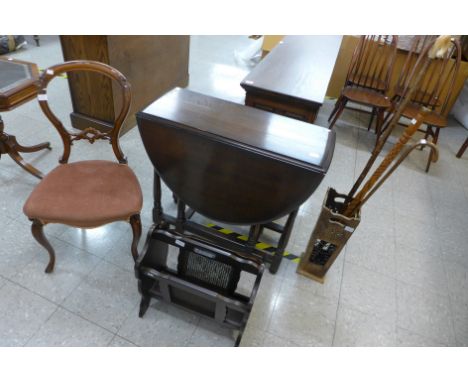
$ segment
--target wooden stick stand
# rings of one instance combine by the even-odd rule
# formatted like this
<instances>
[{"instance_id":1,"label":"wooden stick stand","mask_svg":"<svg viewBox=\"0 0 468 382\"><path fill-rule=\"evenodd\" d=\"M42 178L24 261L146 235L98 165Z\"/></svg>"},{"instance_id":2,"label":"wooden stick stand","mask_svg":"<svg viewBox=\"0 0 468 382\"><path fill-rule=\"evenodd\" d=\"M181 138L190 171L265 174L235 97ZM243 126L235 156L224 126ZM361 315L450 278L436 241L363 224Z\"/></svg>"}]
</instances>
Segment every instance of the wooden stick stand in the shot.
<instances>
[{"instance_id":1,"label":"wooden stick stand","mask_svg":"<svg viewBox=\"0 0 468 382\"><path fill-rule=\"evenodd\" d=\"M360 222L360 211L358 211L354 217L347 217L333 211L341 211L346 195L337 193L333 188L328 188L321 211L313 232L309 240L306 250L303 254L297 268L297 273L322 283L328 270L334 262L346 244L348 240Z\"/></svg>"}]
</instances>

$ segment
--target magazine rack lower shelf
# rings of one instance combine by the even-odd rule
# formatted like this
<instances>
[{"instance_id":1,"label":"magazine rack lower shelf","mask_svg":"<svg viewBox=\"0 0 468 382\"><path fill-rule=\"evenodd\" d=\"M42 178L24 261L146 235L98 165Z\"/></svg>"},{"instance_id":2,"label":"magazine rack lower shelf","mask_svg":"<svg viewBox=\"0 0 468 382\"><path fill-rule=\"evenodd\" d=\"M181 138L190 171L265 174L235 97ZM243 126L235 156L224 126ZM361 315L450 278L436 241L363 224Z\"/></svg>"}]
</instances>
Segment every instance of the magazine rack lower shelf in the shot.
<instances>
[{"instance_id":1,"label":"magazine rack lower shelf","mask_svg":"<svg viewBox=\"0 0 468 382\"><path fill-rule=\"evenodd\" d=\"M174 231L163 230L153 226L149 233L143 254L138 260L135 267L135 273L138 280L139 291L142 296L139 315L142 318L150 304L151 298L156 298L207 318L215 321L222 325L239 331L236 341L235 346L239 345L246 324L251 311L264 269L264 265L257 260L248 256L223 249L211 243L196 237L178 234ZM241 286L239 282L244 274L249 274L253 282L250 287ZM171 265L170 251L174 254L177 260Z\"/></svg>"}]
</instances>

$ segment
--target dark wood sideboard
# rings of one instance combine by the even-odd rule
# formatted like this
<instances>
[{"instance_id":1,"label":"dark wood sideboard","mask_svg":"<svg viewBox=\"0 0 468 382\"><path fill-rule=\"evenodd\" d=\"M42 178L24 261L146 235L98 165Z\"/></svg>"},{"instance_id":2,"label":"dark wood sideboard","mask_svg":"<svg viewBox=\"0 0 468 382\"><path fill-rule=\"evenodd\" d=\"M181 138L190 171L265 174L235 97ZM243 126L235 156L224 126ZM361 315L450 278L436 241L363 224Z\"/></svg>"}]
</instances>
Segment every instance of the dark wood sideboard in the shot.
<instances>
[{"instance_id":1,"label":"dark wood sideboard","mask_svg":"<svg viewBox=\"0 0 468 382\"><path fill-rule=\"evenodd\" d=\"M328 86L340 48L342 36L286 36L249 74L240 84L246 91L245 104L304 121L313 123L324 101Z\"/></svg>"}]
</instances>

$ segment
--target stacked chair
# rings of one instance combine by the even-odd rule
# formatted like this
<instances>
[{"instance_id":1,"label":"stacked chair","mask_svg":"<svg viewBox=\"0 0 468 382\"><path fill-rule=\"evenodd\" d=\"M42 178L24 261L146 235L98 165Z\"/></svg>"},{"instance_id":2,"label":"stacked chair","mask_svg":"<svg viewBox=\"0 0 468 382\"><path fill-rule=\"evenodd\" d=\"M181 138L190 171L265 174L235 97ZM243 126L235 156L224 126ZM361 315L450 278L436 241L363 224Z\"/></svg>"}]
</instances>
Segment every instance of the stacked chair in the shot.
<instances>
[{"instance_id":1,"label":"stacked chair","mask_svg":"<svg viewBox=\"0 0 468 382\"><path fill-rule=\"evenodd\" d=\"M372 112L369 127L371 127L374 117L376 116L376 126L377 140L380 136L382 126L384 122L385 111L389 109L392 104L390 99L387 95L389 88L390 80L396 55L398 37L394 35L367 35L361 37L357 46L354 51L348 71L345 84L329 118L330 123L329 127L331 130L349 102L351 102L371 108Z\"/></svg>"},{"instance_id":2,"label":"stacked chair","mask_svg":"<svg viewBox=\"0 0 468 382\"><path fill-rule=\"evenodd\" d=\"M443 57L439 57L432 61L430 65L424 68L423 74L423 78L411 99L401 114L404 117L411 120L415 117L422 106L430 110L426 114L423 122L427 127L421 130L424 134L425 139L431 138L432 143L436 145L438 140L440 129L447 126L447 118L449 101L460 66L461 56L460 44L458 39L452 38L450 48ZM415 63L420 51L424 50L426 46L434 43L434 37L430 36L416 36L413 41L410 51L394 91L394 102L398 102L402 97L402 92L409 79ZM432 151L431 150L426 167L426 172L428 172L431 162Z\"/></svg>"}]
</instances>

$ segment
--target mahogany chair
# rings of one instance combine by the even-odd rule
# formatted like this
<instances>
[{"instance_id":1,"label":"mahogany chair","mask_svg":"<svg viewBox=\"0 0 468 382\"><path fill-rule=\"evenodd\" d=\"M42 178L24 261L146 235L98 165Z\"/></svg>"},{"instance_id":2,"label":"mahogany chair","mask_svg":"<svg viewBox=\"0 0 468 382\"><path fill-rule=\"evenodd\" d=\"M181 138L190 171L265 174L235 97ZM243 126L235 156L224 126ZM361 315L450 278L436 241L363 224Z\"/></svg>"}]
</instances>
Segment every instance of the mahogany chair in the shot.
<instances>
[{"instance_id":1,"label":"mahogany chair","mask_svg":"<svg viewBox=\"0 0 468 382\"><path fill-rule=\"evenodd\" d=\"M38 95L40 107L59 133L64 145L64 151L58 166L45 176L32 192L24 206L24 213L32 222L32 235L49 252L49 262L45 270L48 274L53 271L55 260L54 250L43 233L43 226L52 223L58 223L80 228L93 228L117 221L126 221L130 223L133 234L133 240L131 244L131 253L135 262L138 256L137 247L141 234L140 212L142 207L142 192L137 178L127 164L127 160L119 146L119 135L121 127L128 113L131 101L131 88L126 78L117 70L105 64L92 61L72 61L50 67L40 76ZM47 100L47 87L51 80L64 73L76 71L96 72L109 78L118 85L122 101L120 110L111 130L104 133L90 127L78 133L69 132L51 110ZM119 163L103 160L86 160L68 163L72 144L82 139L92 143L99 139L108 140Z\"/></svg>"},{"instance_id":2,"label":"mahogany chair","mask_svg":"<svg viewBox=\"0 0 468 382\"><path fill-rule=\"evenodd\" d=\"M328 120L332 120L329 126L331 130L345 108L348 102L351 102L370 107L372 111L369 129L372 124L374 116L377 116L376 125L377 140L379 138L384 120L384 114L387 109L391 107L391 100L385 95L389 89L389 83L392 72L395 59L398 37L395 35L369 35L361 37L357 46L354 51L348 71L344 87L340 95Z\"/></svg>"},{"instance_id":3,"label":"mahogany chair","mask_svg":"<svg viewBox=\"0 0 468 382\"><path fill-rule=\"evenodd\" d=\"M458 71L460 67L461 55L460 43L457 39L451 38L451 47L443 57L437 58L431 61L430 65L425 66L422 80L418 88L416 89L410 102L402 112L402 116L409 119L414 119L422 105L431 111L425 115L424 123L427 127L423 131L427 140L430 135L433 144L437 144L440 128L447 127L448 104ZM411 75L413 68L410 64L404 67L395 91L395 95L394 99L397 103L403 96L403 90ZM419 35L412 45L412 49L407 60L409 62L411 56L418 57L418 45L417 40L419 36L419 44L424 41ZM422 54L429 51L435 43L436 40L433 38L423 47ZM432 151L431 149L426 167L426 172L428 172L432 161Z\"/></svg>"}]
</instances>

